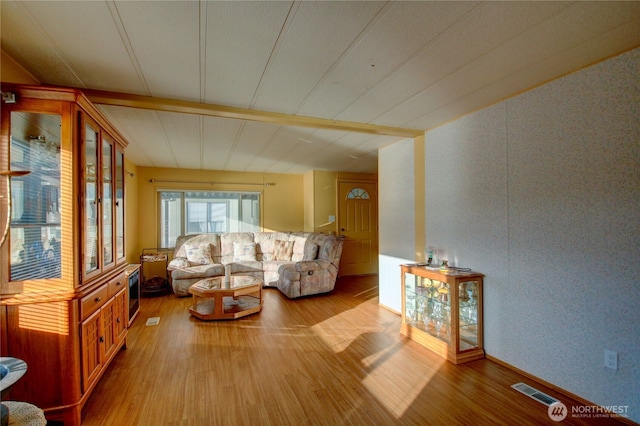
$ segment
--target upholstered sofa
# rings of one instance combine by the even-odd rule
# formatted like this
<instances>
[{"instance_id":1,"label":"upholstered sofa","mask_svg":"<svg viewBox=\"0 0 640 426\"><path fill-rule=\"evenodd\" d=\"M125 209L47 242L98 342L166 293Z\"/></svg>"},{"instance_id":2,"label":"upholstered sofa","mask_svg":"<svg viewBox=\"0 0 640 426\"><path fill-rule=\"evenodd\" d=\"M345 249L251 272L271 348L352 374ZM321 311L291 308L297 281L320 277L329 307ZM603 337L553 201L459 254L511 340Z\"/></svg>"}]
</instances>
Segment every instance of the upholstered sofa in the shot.
<instances>
[{"instance_id":1,"label":"upholstered sofa","mask_svg":"<svg viewBox=\"0 0 640 426\"><path fill-rule=\"evenodd\" d=\"M291 298L329 292L333 290L337 278L340 259L343 247L343 237L321 233L301 232L237 232L220 234L212 233L179 236L176 241L174 255L168 266L171 283L174 293L178 296L189 296L188 290L190 286L201 279L225 275L225 267L230 268L230 273L255 276L262 279L265 287L277 287L282 293Z\"/></svg>"}]
</instances>

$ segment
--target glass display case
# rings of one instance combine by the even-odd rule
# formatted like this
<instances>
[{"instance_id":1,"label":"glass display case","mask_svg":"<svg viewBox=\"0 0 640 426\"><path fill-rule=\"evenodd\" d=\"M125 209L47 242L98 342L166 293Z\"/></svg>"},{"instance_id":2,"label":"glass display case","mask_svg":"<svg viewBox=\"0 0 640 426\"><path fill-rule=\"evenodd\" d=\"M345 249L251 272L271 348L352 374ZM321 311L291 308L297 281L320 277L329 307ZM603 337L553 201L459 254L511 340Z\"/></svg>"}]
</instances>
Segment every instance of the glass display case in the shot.
<instances>
[{"instance_id":1,"label":"glass display case","mask_svg":"<svg viewBox=\"0 0 640 426\"><path fill-rule=\"evenodd\" d=\"M0 227L5 230L0 247L0 318L1 354L25 360L30 371L12 391L12 398L43 408L48 421L80 426L82 406L109 365L126 343L128 316L126 269L124 151L128 143L99 110L78 90L58 87L32 86L3 83L0 112Z\"/></svg>"},{"instance_id":2,"label":"glass display case","mask_svg":"<svg viewBox=\"0 0 640 426\"><path fill-rule=\"evenodd\" d=\"M411 338L456 364L484 358L482 339L482 297L483 275L475 272L450 269L446 271L418 265L401 265L402 303L402 318L401 333Z\"/></svg>"}]
</instances>

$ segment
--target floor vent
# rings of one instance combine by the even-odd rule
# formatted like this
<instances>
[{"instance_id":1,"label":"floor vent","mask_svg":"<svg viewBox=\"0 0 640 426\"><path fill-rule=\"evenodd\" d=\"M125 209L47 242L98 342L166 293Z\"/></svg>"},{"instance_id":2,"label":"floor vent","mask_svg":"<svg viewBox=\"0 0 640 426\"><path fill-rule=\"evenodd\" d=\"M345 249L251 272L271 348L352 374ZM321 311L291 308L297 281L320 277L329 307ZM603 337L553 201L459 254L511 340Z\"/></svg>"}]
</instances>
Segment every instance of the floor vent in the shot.
<instances>
[{"instance_id":1,"label":"floor vent","mask_svg":"<svg viewBox=\"0 0 640 426\"><path fill-rule=\"evenodd\" d=\"M513 385L511 387L516 390L530 397L547 406L549 406L558 401L558 400L530 386L521 382Z\"/></svg>"},{"instance_id":2,"label":"floor vent","mask_svg":"<svg viewBox=\"0 0 640 426\"><path fill-rule=\"evenodd\" d=\"M151 317L147 319L146 326L151 326L158 325L160 321L160 317Z\"/></svg>"}]
</instances>

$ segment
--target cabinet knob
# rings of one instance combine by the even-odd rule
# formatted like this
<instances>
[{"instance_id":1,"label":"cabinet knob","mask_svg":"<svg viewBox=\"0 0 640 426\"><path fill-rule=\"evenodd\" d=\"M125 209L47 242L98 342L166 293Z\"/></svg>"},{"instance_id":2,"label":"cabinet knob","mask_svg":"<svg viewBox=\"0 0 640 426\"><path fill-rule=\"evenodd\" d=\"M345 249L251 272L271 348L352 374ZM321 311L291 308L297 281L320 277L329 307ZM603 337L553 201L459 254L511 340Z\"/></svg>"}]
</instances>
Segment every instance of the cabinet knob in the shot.
<instances>
[{"instance_id":1,"label":"cabinet knob","mask_svg":"<svg viewBox=\"0 0 640 426\"><path fill-rule=\"evenodd\" d=\"M99 296L94 299L95 302L100 302L101 300L101 296L100 298Z\"/></svg>"},{"instance_id":2,"label":"cabinet knob","mask_svg":"<svg viewBox=\"0 0 640 426\"><path fill-rule=\"evenodd\" d=\"M99 341L101 342L99 343L104 343L104 336L100 336Z\"/></svg>"},{"instance_id":3,"label":"cabinet knob","mask_svg":"<svg viewBox=\"0 0 640 426\"><path fill-rule=\"evenodd\" d=\"M116 319L116 323L120 323L120 317L119 317L117 318Z\"/></svg>"}]
</instances>

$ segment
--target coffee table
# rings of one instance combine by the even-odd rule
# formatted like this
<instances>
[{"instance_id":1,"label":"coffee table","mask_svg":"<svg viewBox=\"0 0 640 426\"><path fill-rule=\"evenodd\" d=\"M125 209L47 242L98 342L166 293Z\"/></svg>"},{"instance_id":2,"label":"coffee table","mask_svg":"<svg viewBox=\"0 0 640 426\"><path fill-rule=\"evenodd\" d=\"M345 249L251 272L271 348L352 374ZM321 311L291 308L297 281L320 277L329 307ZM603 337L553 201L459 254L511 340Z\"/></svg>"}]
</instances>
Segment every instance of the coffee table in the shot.
<instances>
[{"instance_id":1,"label":"coffee table","mask_svg":"<svg viewBox=\"0 0 640 426\"><path fill-rule=\"evenodd\" d=\"M263 281L259 278L243 275L232 275L227 283L224 276L204 279L197 282L188 289L193 297L193 305L188 309L191 315L202 320L216 320L235 319L258 312L262 309L263 302L262 297L262 287Z\"/></svg>"}]
</instances>

